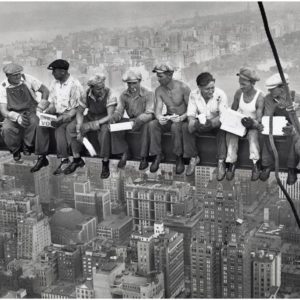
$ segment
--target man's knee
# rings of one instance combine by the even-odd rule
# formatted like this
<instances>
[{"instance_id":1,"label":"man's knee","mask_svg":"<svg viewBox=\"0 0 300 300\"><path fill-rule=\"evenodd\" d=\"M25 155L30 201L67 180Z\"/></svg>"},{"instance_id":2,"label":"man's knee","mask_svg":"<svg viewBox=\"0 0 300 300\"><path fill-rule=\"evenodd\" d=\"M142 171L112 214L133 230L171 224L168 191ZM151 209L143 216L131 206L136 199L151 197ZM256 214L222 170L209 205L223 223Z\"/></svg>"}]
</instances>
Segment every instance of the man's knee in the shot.
<instances>
[{"instance_id":1,"label":"man's knee","mask_svg":"<svg viewBox=\"0 0 300 300\"><path fill-rule=\"evenodd\" d=\"M182 133L182 129L183 123L181 122L177 122L179 123L172 123L171 128L171 132L174 133Z\"/></svg>"},{"instance_id":2,"label":"man's knee","mask_svg":"<svg viewBox=\"0 0 300 300\"><path fill-rule=\"evenodd\" d=\"M153 120L149 122L148 125L150 129L151 130L159 128L159 124L160 125L158 121L159 120Z\"/></svg>"}]
</instances>

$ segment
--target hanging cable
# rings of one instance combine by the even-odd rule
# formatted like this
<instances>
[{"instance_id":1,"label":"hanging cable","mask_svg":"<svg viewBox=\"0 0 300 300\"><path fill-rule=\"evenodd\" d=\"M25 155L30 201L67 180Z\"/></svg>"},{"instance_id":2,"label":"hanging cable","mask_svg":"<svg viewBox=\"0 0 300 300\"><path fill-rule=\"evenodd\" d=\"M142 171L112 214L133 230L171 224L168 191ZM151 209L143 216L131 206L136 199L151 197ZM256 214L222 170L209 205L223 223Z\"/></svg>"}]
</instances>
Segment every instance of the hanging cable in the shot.
<instances>
[{"instance_id":1,"label":"hanging cable","mask_svg":"<svg viewBox=\"0 0 300 300\"><path fill-rule=\"evenodd\" d=\"M274 156L275 160L275 177L278 184L288 201L290 205L299 228L300 228L300 220L297 211L293 202L290 196L283 185L279 177L279 158L277 150L275 144L273 134L273 119L274 109L270 117L269 123L270 127L269 135L269 139ZM269 29L267 17L265 12L264 7L262 2L258 2L263 21L264 27L275 59L276 63L281 79L286 91L286 97L287 97L286 101L287 106L292 106L292 100L290 96L290 92L286 81L284 75L278 54L273 40ZM296 133L299 137L300 133L300 126L298 118L297 118L295 110L292 110L288 112L290 120L291 120L292 124L296 130Z\"/></svg>"}]
</instances>

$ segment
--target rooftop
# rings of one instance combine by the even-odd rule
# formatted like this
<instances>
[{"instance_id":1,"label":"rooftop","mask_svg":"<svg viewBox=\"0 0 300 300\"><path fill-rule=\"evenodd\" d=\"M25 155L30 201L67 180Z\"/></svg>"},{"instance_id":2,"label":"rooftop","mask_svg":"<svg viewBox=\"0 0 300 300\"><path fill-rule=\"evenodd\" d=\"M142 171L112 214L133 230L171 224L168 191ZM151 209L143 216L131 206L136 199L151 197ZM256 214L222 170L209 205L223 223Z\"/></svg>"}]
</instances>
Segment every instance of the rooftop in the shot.
<instances>
[{"instance_id":1,"label":"rooftop","mask_svg":"<svg viewBox=\"0 0 300 300\"><path fill-rule=\"evenodd\" d=\"M54 295L67 296L72 298L74 298L70 296L75 296L76 286L75 284L67 282L60 281L58 284L48 287L43 293L48 293Z\"/></svg>"},{"instance_id":2,"label":"rooftop","mask_svg":"<svg viewBox=\"0 0 300 300\"><path fill-rule=\"evenodd\" d=\"M105 220L98 224L98 226L103 227L108 227L113 229L117 229L124 225L130 220L132 220L132 217L127 216L123 214L117 214L119 215L111 214L109 218L110 219Z\"/></svg>"}]
</instances>

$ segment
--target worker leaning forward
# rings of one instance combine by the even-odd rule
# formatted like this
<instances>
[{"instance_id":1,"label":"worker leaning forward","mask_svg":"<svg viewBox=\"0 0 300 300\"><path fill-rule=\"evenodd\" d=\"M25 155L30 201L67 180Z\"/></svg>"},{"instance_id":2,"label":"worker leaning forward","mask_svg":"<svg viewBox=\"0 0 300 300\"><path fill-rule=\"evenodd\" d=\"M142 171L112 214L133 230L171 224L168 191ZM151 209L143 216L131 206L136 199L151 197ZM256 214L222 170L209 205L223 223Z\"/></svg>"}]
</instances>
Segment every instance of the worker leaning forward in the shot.
<instances>
[{"instance_id":1,"label":"worker leaning forward","mask_svg":"<svg viewBox=\"0 0 300 300\"><path fill-rule=\"evenodd\" d=\"M251 180L254 181L258 180L260 175L260 167L259 163L260 157L259 133L262 129L261 123L264 105L264 96L260 90L255 87L255 83L260 80L255 70L249 67L242 67L237 75L239 78L240 89L237 90L234 96L234 100L231 109L232 109L241 113L246 116L242 119L242 123L247 130L246 136L249 143L249 152L250 156L249 158L253 163ZM234 178L236 166L238 152L239 136L231 133L227 132L226 136L227 144L227 154L226 163L228 163L228 167L226 175L227 180L231 180Z\"/></svg>"},{"instance_id":2,"label":"worker leaning forward","mask_svg":"<svg viewBox=\"0 0 300 300\"><path fill-rule=\"evenodd\" d=\"M101 178L108 178L110 174L109 165L109 159L111 152L111 138L109 128L109 121L117 104L117 98L114 94L111 89L105 86L105 81L106 77L102 74L97 74L88 80L87 84L89 87L86 92L85 96L82 101L80 101L77 109L76 118L67 127L67 131L70 137L73 156L76 159L81 158L80 153L82 149L82 140L83 136L94 131L97 133L97 137L100 148L99 156L103 158L102 167Z\"/></svg>"},{"instance_id":3,"label":"worker leaning forward","mask_svg":"<svg viewBox=\"0 0 300 300\"><path fill-rule=\"evenodd\" d=\"M266 80L266 86L269 92L265 97L264 102L264 116L270 116L274 112L273 116L285 116L289 123L283 130L283 131L286 136L287 156L287 160L286 162L288 170L287 185L293 185L297 180L297 170L296 168L299 158L295 150L296 136L291 134L293 130L293 126L291 125L291 121L288 114L286 102L287 97L286 90L279 73L273 75ZM260 175L261 181L265 181L270 177L270 172L274 170L274 166L275 162L268 135L263 135L262 156L262 163L263 169ZM295 107L298 118L300 113L300 96L293 91L290 91L290 95ZM283 74L288 85L289 79L287 74Z\"/></svg>"},{"instance_id":4,"label":"worker leaning forward","mask_svg":"<svg viewBox=\"0 0 300 300\"><path fill-rule=\"evenodd\" d=\"M119 131L111 133L112 141L112 154L123 154L118 164L118 168L124 168L126 164L129 155L129 151L126 132L134 132L139 133L140 149L140 153L141 161L139 167L140 170L144 170L148 167L149 143L149 121L153 120L154 110L154 94L150 91L141 85L142 76L140 72L135 70L129 69L124 75L122 80L127 83L128 88L120 95L117 106L111 119L111 123L131 121L133 122L133 128L129 131ZM125 110L129 118L130 119L122 118Z\"/></svg>"},{"instance_id":5,"label":"worker leaning forward","mask_svg":"<svg viewBox=\"0 0 300 300\"><path fill-rule=\"evenodd\" d=\"M38 123L38 119L36 115L37 110L42 110L47 106L49 93L47 87L34 77L23 73L23 67L15 63L11 63L3 67L3 70L7 78L0 84L0 110L5 119L3 126L2 133L4 141L8 148L13 154L14 161L17 161L21 159L21 151L25 155L30 155L33 150L34 145L36 128ZM41 92L41 100L37 97L36 92Z\"/></svg>"},{"instance_id":6,"label":"worker leaning forward","mask_svg":"<svg viewBox=\"0 0 300 300\"><path fill-rule=\"evenodd\" d=\"M79 81L70 75L68 71L69 67L69 63L61 58L52 62L48 67L52 72L54 79L50 87L49 101L51 105L43 112L50 114L56 115L57 119L51 122L52 127L54 127L56 144L57 157L61 159L61 161L58 167L53 174L58 175L62 173L69 174L75 171L79 167L83 167L85 164L81 158L74 158L70 164L69 157L68 144L66 130L67 125L75 118L77 108L83 96L83 88ZM38 156L38 159L35 165L31 170L31 172L39 171L41 168L49 164L48 160L46 156L49 150L50 134L50 128L46 127L38 126L36 133L36 147L35 152Z\"/></svg>"},{"instance_id":7,"label":"worker leaning forward","mask_svg":"<svg viewBox=\"0 0 300 300\"><path fill-rule=\"evenodd\" d=\"M172 144L173 152L176 156L176 174L180 174L183 173L185 168L183 160L183 138L182 127L187 118L187 108L190 92L190 88L185 83L173 79L173 75L174 71L173 67L168 64L162 64L154 67L153 72L156 73L160 86L156 88L155 93L156 100L155 113L156 119L150 122L150 154L155 156L155 159L151 165L150 170L152 172L156 172L162 159L162 148L161 144L163 132L171 132L172 136ZM165 104L167 111L165 115L163 115L163 105Z\"/></svg>"},{"instance_id":8,"label":"worker leaning forward","mask_svg":"<svg viewBox=\"0 0 300 300\"><path fill-rule=\"evenodd\" d=\"M218 165L217 172L217 180L223 180L225 176L225 168L226 148L225 131L220 129L221 124L220 120L220 116L223 110L225 110L228 106L228 102L227 97L224 91L217 87L215 87L215 79L209 72L203 72L197 76L196 81L198 88L191 92L187 111L188 123L183 125L184 156L191 159L186 171L186 175L190 176L194 174L196 165L200 162L200 159L196 145L196 138L204 133L209 135L216 136Z\"/></svg>"}]
</instances>

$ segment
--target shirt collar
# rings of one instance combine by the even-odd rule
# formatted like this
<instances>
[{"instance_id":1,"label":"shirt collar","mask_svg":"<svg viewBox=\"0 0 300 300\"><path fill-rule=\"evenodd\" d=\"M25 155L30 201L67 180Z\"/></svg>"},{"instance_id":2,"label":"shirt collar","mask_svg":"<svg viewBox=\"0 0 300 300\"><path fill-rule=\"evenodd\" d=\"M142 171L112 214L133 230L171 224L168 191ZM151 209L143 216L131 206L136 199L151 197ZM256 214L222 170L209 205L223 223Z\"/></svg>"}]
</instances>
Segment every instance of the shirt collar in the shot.
<instances>
[{"instance_id":1,"label":"shirt collar","mask_svg":"<svg viewBox=\"0 0 300 300\"><path fill-rule=\"evenodd\" d=\"M22 75L20 83L17 85L13 85L9 83L8 78L4 79L2 83L2 86L7 87L11 87L18 86L25 82L24 78Z\"/></svg>"},{"instance_id":2,"label":"shirt collar","mask_svg":"<svg viewBox=\"0 0 300 300\"><path fill-rule=\"evenodd\" d=\"M71 80L73 80L73 77L70 75L67 80L63 83L61 84L61 83L59 80L55 80L57 84L65 85L68 85Z\"/></svg>"},{"instance_id":3,"label":"shirt collar","mask_svg":"<svg viewBox=\"0 0 300 300\"><path fill-rule=\"evenodd\" d=\"M145 90L141 85L140 87L139 94L138 95L142 97L145 95ZM128 88L125 92L125 96L126 95L129 97L133 96L129 93Z\"/></svg>"},{"instance_id":4,"label":"shirt collar","mask_svg":"<svg viewBox=\"0 0 300 300\"><path fill-rule=\"evenodd\" d=\"M196 94L197 92L197 94L201 100L202 102L203 100L205 104L206 103L206 104L213 99L214 99L216 90L215 88L215 91L212 98L211 98L206 102L201 93L201 92L198 87Z\"/></svg>"},{"instance_id":5,"label":"shirt collar","mask_svg":"<svg viewBox=\"0 0 300 300\"><path fill-rule=\"evenodd\" d=\"M92 89L89 89L88 96L89 97L95 101L97 101L97 100L93 94L92 91ZM105 91L103 95L102 96L102 97L97 98L101 101L102 101L106 93L106 88L104 88Z\"/></svg>"}]
</instances>

